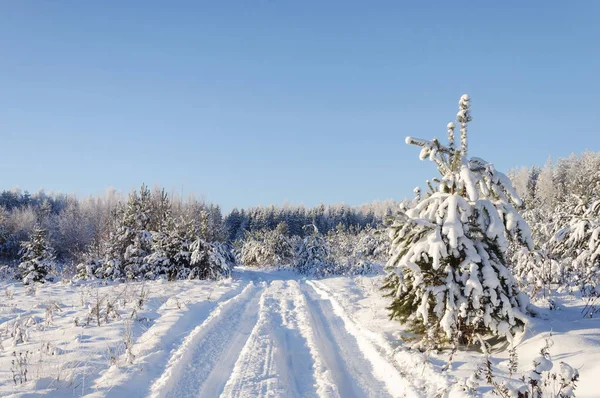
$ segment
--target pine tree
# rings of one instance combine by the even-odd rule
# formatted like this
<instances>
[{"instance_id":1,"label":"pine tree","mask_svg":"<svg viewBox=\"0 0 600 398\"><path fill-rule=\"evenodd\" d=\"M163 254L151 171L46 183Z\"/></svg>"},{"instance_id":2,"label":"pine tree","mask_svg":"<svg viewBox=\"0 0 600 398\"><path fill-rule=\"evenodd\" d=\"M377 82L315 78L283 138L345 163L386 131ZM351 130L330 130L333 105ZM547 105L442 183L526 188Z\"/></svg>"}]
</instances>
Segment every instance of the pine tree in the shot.
<instances>
[{"instance_id":1,"label":"pine tree","mask_svg":"<svg viewBox=\"0 0 600 398\"><path fill-rule=\"evenodd\" d=\"M50 272L54 267L54 261L55 257L54 252L49 243L48 234L46 230L37 225L34 229L29 241L23 243L21 253L21 262L18 267L23 283L27 285L33 282L44 282Z\"/></svg>"},{"instance_id":2,"label":"pine tree","mask_svg":"<svg viewBox=\"0 0 600 398\"><path fill-rule=\"evenodd\" d=\"M389 233L392 240L391 257L386 266L388 274L383 288L391 299L390 316L408 324L414 332L422 333L427 329L441 341L447 340L472 341L476 334L490 334L512 339L513 333L521 329L524 323L528 297L518 290L513 277L506 266L505 254L510 236L516 238L529 248L533 248L528 226L513 206L522 204L505 175L495 170L493 165L479 158L467 158L467 125L471 121L469 96L465 95L460 98L457 120L460 125L460 147L454 149L454 122L447 125L450 145L446 147L436 139L429 141L408 137L405 142L422 147L420 160L428 158L437 165L441 178L434 180L436 187L429 183L430 191L416 205L401 213L390 227Z\"/></svg>"}]
</instances>

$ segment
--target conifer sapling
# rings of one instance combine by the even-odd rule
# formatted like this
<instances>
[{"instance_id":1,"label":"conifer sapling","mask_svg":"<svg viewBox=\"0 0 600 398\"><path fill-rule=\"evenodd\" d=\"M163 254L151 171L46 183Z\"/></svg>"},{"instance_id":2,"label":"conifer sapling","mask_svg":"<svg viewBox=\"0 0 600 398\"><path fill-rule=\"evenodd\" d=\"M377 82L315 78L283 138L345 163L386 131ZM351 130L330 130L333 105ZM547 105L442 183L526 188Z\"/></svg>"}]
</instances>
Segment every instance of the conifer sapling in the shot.
<instances>
[{"instance_id":1,"label":"conifer sapling","mask_svg":"<svg viewBox=\"0 0 600 398\"><path fill-rule=\"evenodd\" d=\"M456 120L460 126L460 148L454 146L454 123L448 124L447 129L450 144L444 147L435 137L432 141L406 137L406 143L421 147L420 160L430 158L436 165L441 177L430 184L430 192L422 196L407 210L403 211L390 227L389 233L392 240L391 257L386 266L388 274L383 288L391 299L390 316L408 324L414 332L421 333L432 329L440 342L456 339L461 342L471 342L478 335L495 335L512 340L514 333L521 329L526 319L525 312L529 301L527 296L519 291L512 275L506 265L505 255L510 237L520 240L529 248L533 247L528 226L515 209L521 202L507 177L496 170L493 165L479 158L467 158L467 127L471 120L469 95L462 95Z\"/></svg>"}]
</instances>

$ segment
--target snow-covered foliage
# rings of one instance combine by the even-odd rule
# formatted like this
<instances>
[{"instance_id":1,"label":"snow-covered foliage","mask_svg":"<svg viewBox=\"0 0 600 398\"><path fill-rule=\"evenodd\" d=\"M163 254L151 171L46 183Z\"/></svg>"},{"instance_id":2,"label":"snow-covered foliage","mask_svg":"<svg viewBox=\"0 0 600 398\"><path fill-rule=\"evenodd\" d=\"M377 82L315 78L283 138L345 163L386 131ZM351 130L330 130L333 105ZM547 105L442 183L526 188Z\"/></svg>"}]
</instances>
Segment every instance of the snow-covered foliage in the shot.
<instances>
[{"instance_id":1,"label":"snow-covered foliage","mask_svg":"<svg viewBox=\"0 0 600 398\"><path fill-rule=\"evenodd\" d=\"M222 277L228 277L235 263L235 258L232 254L229 245L221 243L216 244L212 244L202 239L198 238L190 245L191 253L189 274L185 276L188 279L218 279Z\"/></svg>"},{"instance_id":2,"label":"snow-covered foliage","mask_svg":"<svg viewBox=\"0 0 600 398\"><path fill-rule=\"evenodd\" d=\"M600 209L600 153L586 152L577 157L562 158L555 162L549 160L543 168L533 167L511 172L511 177L519 194L526 197L526 211L522 214L532 228L535 248L543 253L551 262L550 274L543 277L551 281L555 289L595 294L600 282L599 268L600 260ZM511 262L516 269L528 268L524 256L518 257L519 250L514 250ZM521 273L517 271L523 284L531 283Z\"/></svg>"},{"instance_id":3,"label":"snow-covered foliage","mask_svg":"<svg viewBox=\"0 0 600 398\"><path fill-rule=\"evenodd\" d=\"M211 228L211 216L205 208L198 209L199 217L196 223L192 217L187 220L182 216L176 218L173 214L171 203L164 191L153 194L143 185L140 194L133 192L129 197L127 203L116 207L115 223L102 247L100 256L94 255L93 250L87 255L87 259L78 266L78 277L83 278L138 279L152 279L164 277L170 280L179 279L215 279L228 276L235 262L230 246L221 242L215 242L207 240L216 235L210 231L219 231L217 227Z\"/></svg>"},{"instance_id":4,"label":"snow-covered foliage","mask_svg":"<svg viewBox=\"0 0 600 398\"><path fill-rule=\"evenodd\" d=\"M332 260L337 266L337 273L341 275L363 275L374 271L374 266L383 265L387 259L389 248L389 240L383 228L376 229L368 227L357 233L339 226L335 232L330 231L326 238L327 243L331 250L330 256Z\"/></svg>"},{"instance_id":5,"label":"snow-covered foliage","mask_svg":"<svg viewBox=\"0 0 600 398\"><path fill-rule=\"evenodd\" d=\"M53 251L49 244L48 235L47 231L39 226L36 226L29 241L23 243L21 254L21 261L18 266L21 278L24 284L30 284L36 282L44 282L54 268L55 264L55 256Z\"/></svg>"},{"instance_id":6,"label":"snow-covered foliage","mask_svg":"<svg viewBox=\"0 0 600 398\"><path fill-rule=\"evenodd\" d=\"M294 259L293 268L298 272L305 275L321 277L331 275L339 274L338 266L332 261L330 248L325 239L319 232L316 226L313 225L313 232L302 241L298 248Z\"/></svg>"},{"instance_id":7,"label":"snow-covered foliage","mask_svg":"<svg viewBox=\"0 0 600 398\"><path fill-rule=\"evenodd\" d=\"M543 250L531 250L518 244L516 252L511 254L513 265L512 270L516 279L520 284L521 290L525 292L531 297L547 297L551 289L551 285L554 281L553 276L557 275L558 263L547 256L547 253Z\"/></svg>"},{"instance_id":8,"label":"snow-covered foliage","mask_svg":"<svg viewBox=\"0 0 600 398\"><path fill-rule=\"evenodd\" d=\"M294 241L288 235L288 228L286 223L282 222L273 231L264 230L253 232L247 232L241 250L241 262L246 265L251 266L265 267L280 266L287 266L292 262L295 251Z\"/></svg>"},{"instance_id":9,"label":"snow-covered foliage","mask_svg":"<svg viewBox=\"0 0 600 398\"><path fill-rule=\"evenodd\" d=\"M467 158L467 124L471 121L469 96L463 95L460 100L457 121L460 125L461 146L453 151L454 123L448 124L449 147L444 146L436 139L429 141L408 137L405 142L422 147L420 158L433 160L441 176L435 187L413 207L401 213L389 228L392 241L392 254L387 264L388 278L384 288L392 299L390 316L408 323L416 332L431 331L441 339L457 339L470 342L477 334L491 334L512 339L514 333L523 328L528 297L517 289L517 285L506 264L505 256L510 238L517 239L529 248L533 248L529 227L515 208L522 203L507 177L496 170L493 165L479 158Z\"/></svg>"},{"instance_id":10,"label":"snow-covered foliage","mask_svg":"<svg viewBox=\"0 0 600 398\"><path fill-rule=\"evenodd\" d=\"M152 232L152 253L145 260L146 266L148 270L145 275L149 279L153 279L160 275L166 275L169 280L181 279L189 275L188 269L190 268L191 246L193 235L193 230L189 222L186 223L183 219L177 220L171 218L165 231Z\"/></svg>"},{"instance_id":11,"label":"snow-covered foliage","mask_svg":"<svg viewBox=\"0 0 600 398\"><path fill-rule=\"evenodd\" d=\"M589 289L593 290L600 285L600 199L587 206L582 202L575 209L572 216L567 225L556 233L550 243L550 249L565 265L566 271L570 273L569 282L579 285L583 289Z\"/></svg>"},{"instance_id":12,"label":"snow-covered foliage","mask_svg":"<svg viewBox=\"0 0 600 398\"><path fill-rule=\"evenodd\" d=\"M523 376L523 380L526 384L526 387L520 389L528 392L528 396L532 398L556 397L561 398L574 398L575 394L576 384L579 378L579 371L566 363L560 360L558 372L552 372L554 365L550 351L552 344L551 337L547 337L544 347L540 350L540 354L534 358L531 369L527 374Z\"/></svg>"}]
</instances>

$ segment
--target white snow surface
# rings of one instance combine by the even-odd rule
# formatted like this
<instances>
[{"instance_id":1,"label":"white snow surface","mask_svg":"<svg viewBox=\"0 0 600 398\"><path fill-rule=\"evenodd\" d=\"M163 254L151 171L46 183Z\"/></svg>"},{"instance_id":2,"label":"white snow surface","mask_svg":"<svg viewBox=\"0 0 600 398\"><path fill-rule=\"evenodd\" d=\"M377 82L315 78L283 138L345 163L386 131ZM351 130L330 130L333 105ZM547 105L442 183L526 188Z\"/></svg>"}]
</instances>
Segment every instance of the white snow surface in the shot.
<instances>
[{"instance_id":1,"label":"white snow surface","mask_svg":"<svg viewBox=\"0 0 600 398\"><path fill-rule=\"evenodd\" d=\"M269 271L238 267L229 279L216 282L204 281L152 282L123 284L90 282L75 284L50 283L30 289L19 283L0 282L0 397L74 396L109 397L445 397L463 396L456 387L467 384L483 357L476 351L458 351L447 367L449 352L423 354L409 348L408 335L399 323L388 319L386 307L389 301L381 295L382 276L337 277L317 280L307 279L287 271ZM531 320L524 335L518 340L519 376L531 370L546 337L552 329L554 345L550 349L555 370L559 373L567 368L558 362L564 362L579 370L581 377L576 390L577 397L597 397L594 376L600 374L600 320L581 318L581 300L565 299L557 301L557 311L539 310L540 317ZM508 375L508 349L492 354L490 359L500 381ZM89 311L99 299L103 301L101 325L94 318L86 326ZM27 363L19 366L10 362L28 352ZM490 388L480 387L475 396L491 396ZM115 309L105 321L106 303L111 303ZM127 350L128 324L132 343ZM25 368L28 381L19 382ZM16 386L12 377L16 372L18 382Z\"/></svg>"}]
</instances>

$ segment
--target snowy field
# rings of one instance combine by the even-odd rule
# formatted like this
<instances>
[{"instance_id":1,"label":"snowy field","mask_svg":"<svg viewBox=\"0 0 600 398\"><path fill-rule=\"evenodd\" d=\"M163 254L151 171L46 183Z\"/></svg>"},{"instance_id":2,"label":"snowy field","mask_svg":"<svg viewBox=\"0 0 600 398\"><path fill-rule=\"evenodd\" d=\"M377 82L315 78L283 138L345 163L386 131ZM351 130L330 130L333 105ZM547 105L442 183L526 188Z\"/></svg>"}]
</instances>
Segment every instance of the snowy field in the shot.
<instances>
[{"instance_id":1,"label":"snowy field","mask_svg":"<svg viewBox=\"0 0 600 398\"><path fill-rule=\"evenodd\" d=\"M260 271L238 267L231 278L217 282L202 281L154 282L103 285L89 282L75 284L49 283L32 288L0 281L0 396L181 397L420 397L463 396L456 391L475 371L484 358L477 350L457 352L448 366L449 352L423 354L409 348L399 323L387 320L386 301L379 292L382 276L340 277L318 280L307 280L287 271ZM581 378L576 391L577 397L599 397L594 377L600 375L600 320L582 318L582 301L566 297L556 301L557 310L540 310L540 317L531 320L517 347L519 375L527 372L551 330L553 345L550 349L555 368L561 360L579 369ZM490 356L499 380L508 375L508 350ZM491 395L484 385L477 390L478 395Z\"/></svg>"}]
</instances>

